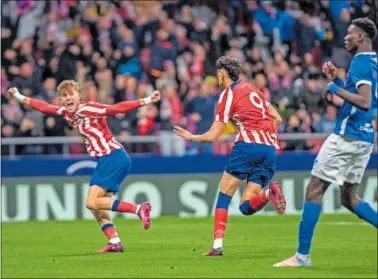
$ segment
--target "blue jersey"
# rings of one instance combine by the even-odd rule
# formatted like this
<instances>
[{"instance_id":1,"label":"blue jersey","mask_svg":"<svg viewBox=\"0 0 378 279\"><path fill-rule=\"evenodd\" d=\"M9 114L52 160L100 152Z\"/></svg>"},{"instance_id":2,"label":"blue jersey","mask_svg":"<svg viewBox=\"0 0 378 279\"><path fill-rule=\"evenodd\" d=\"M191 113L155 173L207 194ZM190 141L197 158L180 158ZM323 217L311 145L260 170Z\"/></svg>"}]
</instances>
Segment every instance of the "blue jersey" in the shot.
<instances>
[{"instance_id":1,"label":"blue jersey","mask_svg":"<svg viewBox=\"0 0 378 279\"><path fill-rule=\"evenodd\" d=\"M351 93L358 94L358 87L363 84L367 84L371 86L372 90L372 94L371 107L369 111L365 111L354 106L350 103L344 100L344 103L339 113L334 131L335 134L343 135L349 138L367 142L374 143L374 130L372 125L372 121L375 116L377 105L377 55L373 52L357 53L350 63L350 67L347 76L347 80L345 90Z\"/></svg>"}]
</instances>

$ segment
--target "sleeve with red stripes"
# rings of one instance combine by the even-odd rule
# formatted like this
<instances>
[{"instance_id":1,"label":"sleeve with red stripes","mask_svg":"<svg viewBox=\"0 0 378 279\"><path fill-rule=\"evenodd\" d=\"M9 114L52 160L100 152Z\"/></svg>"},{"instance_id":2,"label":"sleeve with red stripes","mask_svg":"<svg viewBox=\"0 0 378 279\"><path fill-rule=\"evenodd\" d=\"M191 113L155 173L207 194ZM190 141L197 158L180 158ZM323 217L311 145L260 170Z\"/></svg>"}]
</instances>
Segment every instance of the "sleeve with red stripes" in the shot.
<instances>
[{"instance_id":1,"label":"sleeve with red stripes","mask_svg":"<svg viewBox=\"0 0 378 279\"><path fill-rule=\"evenodd\" d=\"M216 111L216 116L215 121L220 122L227 124L232 114L231 109L233 101L233 95L231 90L230 89L226 89L221 93Z\"/></svg>"},{"instance_id":2,"label":"sleeve with red stripes","mask_svg":"<svg viewBox=\"0 0 378 279\"><path fill-rule=\"evenodd\" d=\"M137 101L126 101L122 102L112 105L107 105L96 103L88 103L83 106L79 109L77 113L84 116L99 117L110 115L114 115L118 113L125 113L129 111L131 111L141 106L141 104L139 100L135 100Z\"/></svg>"},{"instance_id":3,"label":"sleeve with red stripes","mask_svg":"<svg viewBox=\"0 0 378 279\"><path fill-rule=\"evenodd\" d=\"M64 112L65 108L63 107L56 106L49 104L46 102L35 99L29 99L28 105L32 108L39 111L43 113L49 114L53 114L62 115Z\"/></svg>"}]
</instances>

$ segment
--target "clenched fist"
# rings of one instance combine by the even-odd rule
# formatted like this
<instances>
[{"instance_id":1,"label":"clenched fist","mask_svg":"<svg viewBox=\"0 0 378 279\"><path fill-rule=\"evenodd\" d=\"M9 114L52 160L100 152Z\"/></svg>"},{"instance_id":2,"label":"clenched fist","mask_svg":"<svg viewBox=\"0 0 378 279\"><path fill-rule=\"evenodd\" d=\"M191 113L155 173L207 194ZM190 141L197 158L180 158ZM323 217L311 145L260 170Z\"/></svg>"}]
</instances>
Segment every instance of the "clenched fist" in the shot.
<instances>
[{"instance_id":1,"label":"clenched fist","mask_svg":"<svg viewBox=\"0 0 378 279\"><path fill-rule=\"evenodd\" d=\"M8 94L12 96L12 97L18 92L17 88L13 87L8 89Z\"/></svg>"},{"instance_id":2,"label":"clenched fist","mask_svg":"<svg viewBox=\"0 0 378 279\"><path fill-rule=\"evenodd\" d=\"M322 70L322 71L326 77L327 80L332 82L337 78L338 74L338 69L334 66L332 62L327 62L323 65Z\"/></svg>"},{"instance_id":3,"label":"clenched fist","mask_svg":"<svg viewBox=\"0 0 378 279\"><path fill-rule=\"evenodd\" d=\"M29 100L30 99L26 97L19 93L18 89L15 87L11 87L13 88L8 89L8 94L12 96L14 98L21 103L25 103L28 104Z\"/></svg>"},{"instance_id":4,"label":"clenched fist","mask_svg":"<svg viewBox=\"0 0 378 279\"><path fill-rule=\"evenodd\" d=\"M159 91L155 91L151 94L150 98L151 96L152 103L156 103L160 101L161 99L161 93Z\"/></svg>"}]
</instances>

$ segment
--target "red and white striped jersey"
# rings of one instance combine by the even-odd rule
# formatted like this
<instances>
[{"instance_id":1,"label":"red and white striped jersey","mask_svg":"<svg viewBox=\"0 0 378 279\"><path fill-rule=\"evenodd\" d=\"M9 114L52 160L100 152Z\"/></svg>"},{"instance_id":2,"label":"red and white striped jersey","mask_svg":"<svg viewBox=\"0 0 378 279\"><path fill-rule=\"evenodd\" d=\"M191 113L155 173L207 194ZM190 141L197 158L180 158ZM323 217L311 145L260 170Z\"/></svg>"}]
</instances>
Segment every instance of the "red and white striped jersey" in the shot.
<instances>
[{"instance_id":1,"label":"red and white striped jersey","mask_svg":"<svg viewBox=\"0 0 378 279\"><path fill-rule=\"evenodd\" d=\"M67 111L65 107L61 107L55 112L59 115L62 115L68 122L70 126L77 128L82 137L87 149L88 154L93 157L99 157L110 154L113 150L124 148L114 137L107 124L107 105L90 102L80 103L77 112L73 115Z\"/></svg>"},{"instance_id":2,"label":"red and white striped jersey","mask_svg":"<svg viewBox=\"0 0 378 279\"><path fill-rule=\"evenodd\" d=\"M241 81L237 81L223 91L220 96L217 108L215 121L226 123L226 125L230 119L235 125L238 133L237 134L236 141L242 141L248 143L256 143L274 146L277 149L279 149L278 140L278 136L273 127L273 124L267 112L268 106L270 105L265 99L261 91L251 84Z\"/></svg>"}]
</instances>

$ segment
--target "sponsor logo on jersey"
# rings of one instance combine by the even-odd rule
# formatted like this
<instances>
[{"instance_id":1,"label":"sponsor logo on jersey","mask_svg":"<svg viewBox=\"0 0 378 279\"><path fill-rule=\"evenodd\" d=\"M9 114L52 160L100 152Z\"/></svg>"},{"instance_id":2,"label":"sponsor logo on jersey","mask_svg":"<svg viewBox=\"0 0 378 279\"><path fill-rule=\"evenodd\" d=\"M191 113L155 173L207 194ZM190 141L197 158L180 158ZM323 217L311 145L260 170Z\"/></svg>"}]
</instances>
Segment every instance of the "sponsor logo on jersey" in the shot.
<instances>
[{"instance_id":1,"label":"sponsor logo on jersey","mask_svg":"<svg viewBox=\"0 0 378 279\"><path fill-rule=\"evenodd\" d=\"M364 126L360 126L359 129L359 130L364 131L369 133L373 133L374 131L373 126L372 128L372 124L368 123L364 123L366 124Z\"/></svg>"}]
</instances>

